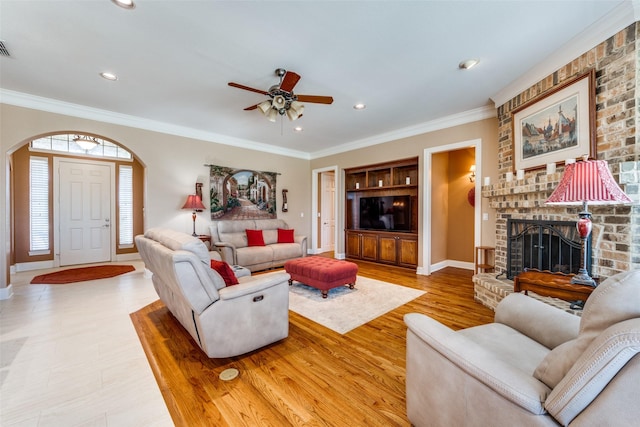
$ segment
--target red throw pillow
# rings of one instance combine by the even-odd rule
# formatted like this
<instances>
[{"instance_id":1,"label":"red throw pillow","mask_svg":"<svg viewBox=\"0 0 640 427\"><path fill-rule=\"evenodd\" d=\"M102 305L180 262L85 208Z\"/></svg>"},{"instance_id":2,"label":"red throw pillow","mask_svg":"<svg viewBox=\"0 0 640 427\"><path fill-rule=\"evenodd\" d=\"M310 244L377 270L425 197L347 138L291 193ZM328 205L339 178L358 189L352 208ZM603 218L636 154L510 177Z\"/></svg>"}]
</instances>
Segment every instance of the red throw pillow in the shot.
<instances>
[{"instance_id":1,"label":"red throw pillow","mask_svg":"<svg viewBox=\"0 0 640 427\"><path fill-rule=\"evenodd\" d=\"M247 235L248 246L265 246L262 230L254 230L246 229L246 237Z\"/></svg>"},{"instance_id":2,"label":"red throw pillow","mask_svg":"<svg viewBox=\"0 0 640 427\"><path fill-rule=\"evenodd\" d=\"M294 229L283 229L279 228L277 229L278 233L278 243L294 243Z\"/></svg>"},{"instance_id":3,"label":"red throw pillow","mask_svg":"<svg viewBox=\"0 0 640 427\"><path fill-rule=\"evenodd\" d=\"M225 282L226 286L229 286L239 284L238 280L229 264L225 262L211 259L211 268L218 272Z\"/></svg>"}]
</instances>

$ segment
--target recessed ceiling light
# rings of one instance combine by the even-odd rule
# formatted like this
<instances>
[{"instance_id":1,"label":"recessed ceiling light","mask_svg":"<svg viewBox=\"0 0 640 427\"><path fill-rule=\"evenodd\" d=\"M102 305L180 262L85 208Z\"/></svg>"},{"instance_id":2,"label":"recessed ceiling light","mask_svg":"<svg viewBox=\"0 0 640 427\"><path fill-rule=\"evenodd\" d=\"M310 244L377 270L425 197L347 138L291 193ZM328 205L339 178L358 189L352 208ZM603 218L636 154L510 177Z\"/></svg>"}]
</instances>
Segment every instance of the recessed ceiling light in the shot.
<instances>
[{"instance_id":1,"label":"recessed ceiling light","mask_svg":"<svg viewBox=\"0 0 640 427\"><path fill-rule=\"evenodd\" d=\"M115 74L108 72L104 72L100 73L100 76L107 80L114 81L118 80L117 74L116 76Z\"/></svg>"},{"instance_id":2,"label":"recessed ceiling light","mask_svg":"<svg viewBox=\"0 0 640 427\"><path fill-rule=\"evenodd\" d=\"M112 0L113 3L123 8L128 9L134 9L135 7L133 0Z\"/></svg>"},{"instance_id":3,"label":"recessed ceiling light","mask_svg":"<svg viewBox=\"0 0 640 427\"><path fill-rule=\"evenodd\" d=\"M470 69L479 63L479 60L475 59L470 59L459 63L459 69Z\"/></svg>"},{"instance_id":4,"label":"recessed ceiling light","mask_svg":"<svg viewBox=\"0 0 640 427\"><path fill-rule=\"evenodd\" d=\"M304 129L300 126L298 126L294 128L294 131L297 132L302 132L303 130Z\"/></svg>"},{"instance_id":5,"label":"recessed ceiling light","mask_svg":"<svg viewBox=\"0 0 640 427\"><path fill-rule=\"evenodd\" d=\"M366 105L362 103L358 103L354 105L353 108L357 110L362 110L366 108Z\"/></svg>"}]
</instances>

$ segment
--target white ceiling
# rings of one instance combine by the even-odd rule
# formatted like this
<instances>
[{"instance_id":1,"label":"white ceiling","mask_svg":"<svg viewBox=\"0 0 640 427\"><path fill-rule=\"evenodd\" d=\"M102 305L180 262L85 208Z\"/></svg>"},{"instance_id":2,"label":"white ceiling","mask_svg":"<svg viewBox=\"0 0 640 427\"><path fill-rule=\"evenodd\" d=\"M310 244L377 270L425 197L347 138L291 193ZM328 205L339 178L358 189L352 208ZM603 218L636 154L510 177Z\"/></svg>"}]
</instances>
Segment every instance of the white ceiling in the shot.
<instances>
[{"instance_id":1,"label":"white ceiling","mask_svg":"<svg viewBox=\"0 0 640 427\"><path fill-rule=\"evenodd\" d=\"M11 56L0 58L0 95L3 103L32 107L242 146L249 146L306 158L419 133L437 127L494 115L494 102L502 102L633 22L637 0L385 1L168 1L138 0L134 10L125 10L106 0L48 1L0 0L0 36ZM333 105L305 104L304 116L294 123L285 118L272 124L257 111L242 111L246 107L265 100L265 96L227 86L230 81L265 90L279 81L273 71L280 66L303 76L294 89L299 94L334 96ZM478 58L481 63L471 70L458 70L458 63L469 58ZM101 71L115 72L120 78L115 83L98 77ZM367 103L363 112L352 109L356 102ZM295 125L303 126L303 133L292 132Z\"/></svg>"}]
</instances>

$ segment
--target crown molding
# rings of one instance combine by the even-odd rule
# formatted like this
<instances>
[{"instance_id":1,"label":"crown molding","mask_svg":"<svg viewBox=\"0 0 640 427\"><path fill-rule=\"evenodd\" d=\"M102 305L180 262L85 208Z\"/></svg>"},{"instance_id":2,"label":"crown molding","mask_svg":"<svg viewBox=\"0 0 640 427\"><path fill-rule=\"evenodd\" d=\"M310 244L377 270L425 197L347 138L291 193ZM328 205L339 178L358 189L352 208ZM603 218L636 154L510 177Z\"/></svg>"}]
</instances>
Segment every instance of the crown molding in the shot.
<instances>
[{"instance_id":1,"label":"crown molding","mask_svg":"<svg viewBox=\"0 0 640 427\"><path fill-rule=\"evenodd\" d=\"M640 0L626 0L601 19L592 24L529 71L509 84L491 98L497 107L502 105L580 56L638 20L640 13Z\"/></svg>"},{"instance_id":2,"label":"crown molding","mask_svg":"<svg viewBox=\"0 0 640 427\"><path fill-rule=\"evenodd\" d=\"M162 133L242 148L309 160L309 153L296 150L292 150L257 142L199 130L138 117L66 102L8 90L0 89L0 102L6 104L64 115L103 122Z\"/></svg>"},{"instance_id":3,"label":"crown molding","mask_svg":"<svg viewBox=\"0 0 640 427\"><path fill-rule=\"evenodd\" d=\"M464 112L421 124L359 140L312 153L308 153L296 150L292 150L257 142L170 124L95 108L8 90L0 89L0 102L6 104L75 117L92 120L168 134L211 142L307 160L328 156L404 138L468 123L496 116L495 108L488 106Z\"/></svg>"},{"instance_id":4,"label":"crown molding","mask_svg":"<svg viewBox=\"0 0 640 427\"><path fill-rule=\"evenodd\" d=\"M492 105L479 108L452 115L417 125L404 128L344 144L324 150L322 150L311 153L311 159L315 159L346 152L388 142L461 125L489 118L496 117L496 109Z\"/></svg>"}]
</instances>

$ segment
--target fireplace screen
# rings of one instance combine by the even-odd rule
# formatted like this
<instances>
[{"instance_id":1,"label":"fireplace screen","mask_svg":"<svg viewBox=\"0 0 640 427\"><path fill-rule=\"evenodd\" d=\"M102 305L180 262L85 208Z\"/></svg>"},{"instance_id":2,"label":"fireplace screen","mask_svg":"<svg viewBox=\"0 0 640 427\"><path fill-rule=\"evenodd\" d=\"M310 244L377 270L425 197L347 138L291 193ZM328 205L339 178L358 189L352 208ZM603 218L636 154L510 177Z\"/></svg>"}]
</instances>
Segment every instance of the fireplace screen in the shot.
<instances>
[{"instance_id":1,"label":"fireplace screen","mask_svg":"<svg viewBox=\"0 0 640 427\"><path fill-rule=\"evenodd\" d=\"M511 279L528 268L567 273L577 273L580 267L581 257L581 248L580 239L575 226L575 222L567 221L543 221L508 219L507 224L507 277ZM586 246L587 256L587 264L585 268L591 274L591 236L589 236Z\"/></svg>"}]
</instances>

